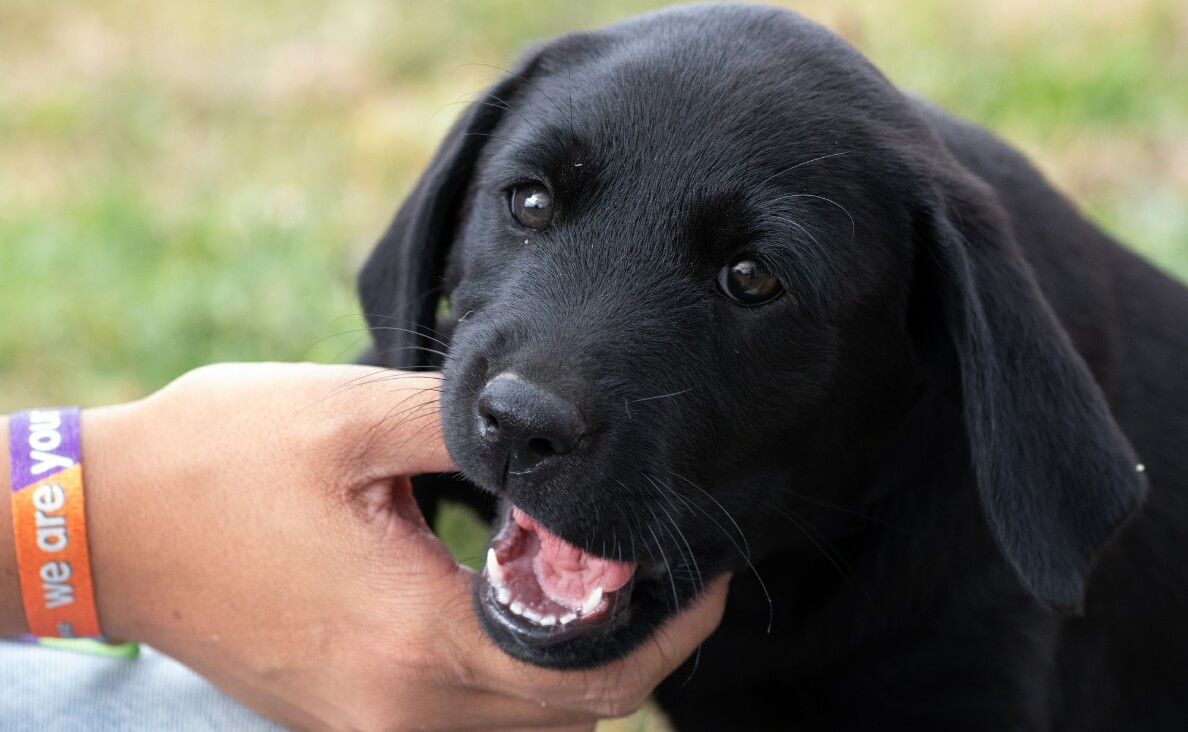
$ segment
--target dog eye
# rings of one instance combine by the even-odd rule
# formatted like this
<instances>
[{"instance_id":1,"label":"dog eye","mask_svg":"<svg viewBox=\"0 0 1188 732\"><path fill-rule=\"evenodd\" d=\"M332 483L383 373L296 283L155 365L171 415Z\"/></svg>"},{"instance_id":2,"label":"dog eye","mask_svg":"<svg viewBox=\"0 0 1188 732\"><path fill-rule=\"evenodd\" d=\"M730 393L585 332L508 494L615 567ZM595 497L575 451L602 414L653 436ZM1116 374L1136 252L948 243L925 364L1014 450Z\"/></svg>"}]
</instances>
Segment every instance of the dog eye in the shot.
<instances>
[{"instance_id":1,"label":"dog eye","mask_svg":"<svg viewBox=\"0 0 1188 732\"><path fill-rule=\"evenodd\" d=\"M553 200L551 195L541 184L529 184L512 190L510 201L511 213L518 223L528 228L539 230L545 229L551 222L553 215Z\"/></svg>"},{"instance_id":2,"label":"dog eye","mask_svg":"<svg viewBox=\"0 0 1188 732\"><path fill-rule=\"evenodd\" d=\"M743 255L721 270L718 276L718 286L722 293L739 304L748 306L757 305L773 300L783 292L782 284L760 259L752 255Z\"/></svg>"}]
</instances>

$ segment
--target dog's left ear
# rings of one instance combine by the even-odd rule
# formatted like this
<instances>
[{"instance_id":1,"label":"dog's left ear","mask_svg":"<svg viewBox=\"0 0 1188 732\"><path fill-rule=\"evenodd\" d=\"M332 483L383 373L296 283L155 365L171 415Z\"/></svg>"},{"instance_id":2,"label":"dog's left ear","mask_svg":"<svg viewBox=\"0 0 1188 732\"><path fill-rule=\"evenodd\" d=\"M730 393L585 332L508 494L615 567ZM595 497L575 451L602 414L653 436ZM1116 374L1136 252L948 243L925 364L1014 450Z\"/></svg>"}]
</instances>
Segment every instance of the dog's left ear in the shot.
<instances>
[{"instance_id":1,"label":"dog's left ear","mask_svg":"<svg viewBox=\"0 0 1188 732\"><path fill-rule=\"evenodd\" d=\"M443 291L442 277L445 261L463 211L465 195L478 157L521 85L528 84L541 52L530 52L504 79L472 102L454 124L359 273L357 285L363 310L375 344L360 360L365 363L393 368L423 367L435 361L427 355L444 348L434 330L436 310Z\"/></svg>"},{"instance_id":2,"label":"dog's left ear","mask_svg":"<svg viewBox=\"0 0 1188 732\"><path fill-rule=\"evenodd\" d=\"M1087 576L1095 554L1143 497L1147 485L1133 450L1112 417L1104 396L1040 291L991 189L964 174L954 174L954 178L934 191L917 224L917 254L930 277L946 332L958 360L967 438L981 503L994 538L1029 592L1059 611L1074 613L1082 609Z\"/></svg>"}]
</instances>

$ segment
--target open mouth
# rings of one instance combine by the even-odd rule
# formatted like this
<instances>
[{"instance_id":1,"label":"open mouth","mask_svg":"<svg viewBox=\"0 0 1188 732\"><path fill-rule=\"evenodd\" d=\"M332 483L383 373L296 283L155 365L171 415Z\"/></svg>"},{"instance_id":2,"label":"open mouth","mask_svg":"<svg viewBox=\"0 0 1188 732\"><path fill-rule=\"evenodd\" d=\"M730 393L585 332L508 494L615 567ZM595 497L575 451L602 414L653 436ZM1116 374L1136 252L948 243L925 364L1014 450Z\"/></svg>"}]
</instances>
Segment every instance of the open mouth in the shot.
<instances>
[{"instance_id":1,"label":"open mouth","mask_svg":"<svg viewBox=\"0 0 1188 732\"><path fill-rule=\"evenodd\" d=\"M546 645L596 631L606 631L625 621L636 567L635 562L622 562L595 556L561 539L518 508L513 507L503 527L492 540L481 579L480 598L485 612L520 642L529 645Z\"/></svg>"}]
</instances>

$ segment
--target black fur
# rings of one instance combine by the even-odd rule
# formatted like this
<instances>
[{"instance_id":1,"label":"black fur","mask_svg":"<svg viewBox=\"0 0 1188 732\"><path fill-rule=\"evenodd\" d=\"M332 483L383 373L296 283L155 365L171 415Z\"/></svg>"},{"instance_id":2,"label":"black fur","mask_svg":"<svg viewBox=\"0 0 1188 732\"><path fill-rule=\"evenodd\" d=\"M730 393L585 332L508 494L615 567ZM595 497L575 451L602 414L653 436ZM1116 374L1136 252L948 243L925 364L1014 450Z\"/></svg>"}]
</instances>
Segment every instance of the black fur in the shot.
<instances>
[{"instance_id":1,"label":"black fur","mask_svg":"<svg viewBox=\"0 0 1188 732\"><path fill-rule=\"evenodd\" d=\"M439 298L448 295L456 323L444 368L443 423L450 452L467 477L591 552L641 562L630 610L614 629L548 646L523 645L488 620L488 631L508 652L535 664L569 667L594 665L624 655L719 572L736 571L723 626L704 646L696 673L679 671L659 689L659 700L680 729L1188 730L1188 605L1185 480L1188 475L1188 291L1127 251L1087 222L1017 154L988 134L901 94L848 44L792 13L759 6L675 8L544 44L462 115L361 273L360 292L376 338L376 362L393 367L427 366ZM588 431L575 449L517 475L479 439L475 402L488 379L509 369L576 407ZM787 294L762 306L742 308L717 291L717 272L740 253L760 254L780 277ZM542 180L555 196L555 219L543 232L520 227L508 211L510 189Z\"/></svg>"}]
</instances>

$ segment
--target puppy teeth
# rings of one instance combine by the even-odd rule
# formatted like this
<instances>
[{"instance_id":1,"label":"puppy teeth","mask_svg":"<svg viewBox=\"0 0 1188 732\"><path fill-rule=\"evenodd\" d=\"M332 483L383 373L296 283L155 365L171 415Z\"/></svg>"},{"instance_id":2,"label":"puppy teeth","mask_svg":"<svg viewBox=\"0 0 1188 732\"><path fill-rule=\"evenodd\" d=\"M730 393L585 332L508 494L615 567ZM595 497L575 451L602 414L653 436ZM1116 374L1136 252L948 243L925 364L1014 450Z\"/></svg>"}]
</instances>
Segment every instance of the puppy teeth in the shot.
<instances>
[{"instance_id":1,"label":"puppy teeth","mask_svg":"<svg viewBox=\"0 0 1188 732\"><path fill-rule=\"evenodd\" d=\"M503 568L499 563L493 548L489 548L487 553L486 564L486 571L489 579L498 586L503 586L505 583L504 572Z\"/></svg>"},{"instance_id":2,"label":"puppy teeth","mask_svg":"<svg viewBox=\"0 0 1188 732\"><path fill-rule=\"evenodd\" d=\"M510 604L510 608L513 613L523 616L524 615L525 607L519 600L515 600Z\"/></svg>"},{"instance_id":3,"label":"puppy teeth","mask_svg":"<svg viewBox=\"0 0 1188 732\"><path fill-rule=\"evenodd\" d=\"M559 618L560 624L564 625L569 623L577 619L577 614L573 612L569 612Z\"/></svg>"},{"instance_id":4,"label":"puppy teeth","mask_svg":"<svg viewBox=\"0 0 1188 732\"><path fill-rule=\"evenodd\" d=\"M523 612L523 616L535 623L540 624L544 617L539 613L530 608L526 608Z\"/></svg>"},{"instance_id":5,"label":"puppy teeth","mask_svg":"<svg viewBox=\"0 0 1188 732\"><path fill-rule=\"evenodd\" d=\"M501 586L496 588L497 598L500 603L506 606L511 602L511 596L510 591L507 587Z\"/></svg>"},{"instance_id":6,"label":"puppy teeth","mask_svg":"<svg viewBox=\"0 0 1188 732\"><path fill-rule=\"evenodd\" d=\"M601 602L604 594L602 587L597 587L588 597L579 610L579 614L585 616L595 611Z\"/></svg>"},{"instance_id":7,"label":"puppy teeth","mask_svg":"<svg viewBox=\"0 0 1188 732\"><path fill-rule=\"evenodd\" d=\"M552 615L546 615L541 617L537 622L541 625L546 627L556 625L558 621L557 617Z\"/></svg>"}]
</instances>

